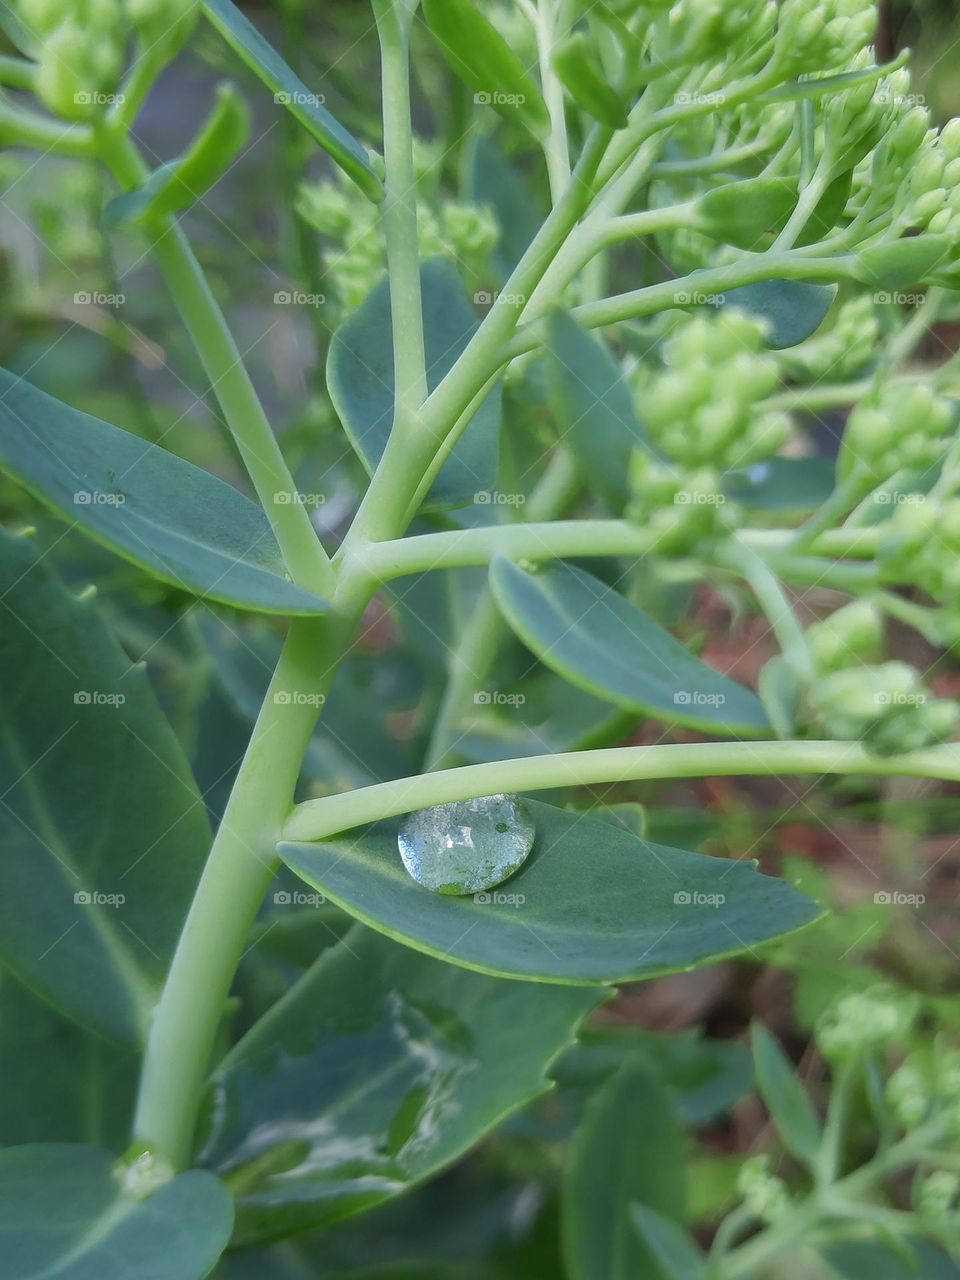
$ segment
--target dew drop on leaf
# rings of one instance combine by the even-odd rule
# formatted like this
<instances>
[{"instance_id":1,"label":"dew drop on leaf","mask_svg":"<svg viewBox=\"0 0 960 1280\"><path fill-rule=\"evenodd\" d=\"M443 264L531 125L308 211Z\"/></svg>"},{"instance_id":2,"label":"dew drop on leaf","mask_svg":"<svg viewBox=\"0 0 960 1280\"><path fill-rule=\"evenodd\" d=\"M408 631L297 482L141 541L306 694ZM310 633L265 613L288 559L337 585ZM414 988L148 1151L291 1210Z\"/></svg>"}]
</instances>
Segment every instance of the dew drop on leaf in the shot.
<instances>
[{"instance_id":1,"label":"dew drop on leaf","mask_svg":"<svg viewBox=\"0 0 960 1280\"><path fill-rule=\"evenodd\" d=\"M435 892L453 895L475 894L498 885L519 868L529 855L535 839L535 826L522 801L516 796L497 795L435 806L408 815L402 823L398 837L399 850L405 869L416 882Z\"/></svg>"}]
</instances>

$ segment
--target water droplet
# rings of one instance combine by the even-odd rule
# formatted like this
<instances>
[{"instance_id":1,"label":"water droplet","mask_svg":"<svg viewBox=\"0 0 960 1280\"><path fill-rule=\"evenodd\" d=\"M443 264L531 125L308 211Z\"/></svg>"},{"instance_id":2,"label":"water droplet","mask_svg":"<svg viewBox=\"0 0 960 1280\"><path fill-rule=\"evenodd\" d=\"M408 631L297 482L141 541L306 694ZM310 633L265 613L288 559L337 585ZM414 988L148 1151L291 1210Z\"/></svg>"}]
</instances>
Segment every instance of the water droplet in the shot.
<instances>
[{"instance_id":1,"label":"water droplet","mask_svg":"<svg viewBox=\"0 0 960 1280\"><path fill-rule=\"evenodd\" d=\"M535 826L521 800L514 796L501 794L436 806L408 815L399 830L398 845L404 866L414 880L435 892L454 895L474 894L497 886L520 867L531 851L535 836Z\"/></svg>"}]
</instances>

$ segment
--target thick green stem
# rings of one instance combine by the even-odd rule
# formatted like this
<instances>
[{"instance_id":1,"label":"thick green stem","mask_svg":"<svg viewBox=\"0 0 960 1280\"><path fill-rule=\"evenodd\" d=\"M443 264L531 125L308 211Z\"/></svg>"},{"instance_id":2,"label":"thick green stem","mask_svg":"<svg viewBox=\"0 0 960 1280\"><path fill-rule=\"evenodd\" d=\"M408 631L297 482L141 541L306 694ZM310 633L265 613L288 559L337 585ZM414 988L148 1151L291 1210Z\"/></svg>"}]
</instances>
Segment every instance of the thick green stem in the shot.
<instances>
[{"instance_id":1,"label":"thick green stem","mask_svg":"<svg viewBox=\"0 0 960 1280\"><path fill-rule=\"evenodd\" d=\"M184 321L253 484L276 537L291 577L302 587L325 595L332 590L334 581L331 565L311 524L307 507L299 501L299 494L233 338L185 236L171 218L160 223L151 250ZM145 180L148 170L128 137L112 129L103 129L97 137L101 156L124 188L133 190Z\"/></svg>"},{"instance_id":2,"label":"thick green stem","mask_svg":"<svg viewBox=\"0 0 960 1280\"><path fill-rule=\"evenodd\" d=\"M351 626L333 614L329 618L294 622L274 674L189 912L149 1034L134 1127L134 1137L180 1169L189 1163L198 1104L231 982L257 912L277 868L275 849L322 702Z\"/></svg>"},{"instance_id":3,"label":"thick green stem","mask_svg":"<svg viewBox=\"0 0 960 1280\"><path fill-rule=\"evenodd\" d=\"M318 840L362 824L440 804L509 791L522 792L572 786L666 778L757 775L830 774L926 777L960 781L960 744L949 744L896 756L881 756L870 753L860 743L833 741L748 742L699 743L605 749L497 761L410 777L296 805L284 826L285 840Z\"/></svg>"}]
</instances>

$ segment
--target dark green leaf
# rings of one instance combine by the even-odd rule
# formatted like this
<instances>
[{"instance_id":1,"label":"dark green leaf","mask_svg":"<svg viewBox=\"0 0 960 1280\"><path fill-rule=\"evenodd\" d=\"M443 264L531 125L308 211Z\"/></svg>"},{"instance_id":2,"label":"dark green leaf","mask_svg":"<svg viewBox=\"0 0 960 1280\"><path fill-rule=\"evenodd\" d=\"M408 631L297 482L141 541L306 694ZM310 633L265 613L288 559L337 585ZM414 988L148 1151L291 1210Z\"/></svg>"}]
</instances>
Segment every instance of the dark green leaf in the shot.
<instances>
[{"instance_id":1,"label":"dark green leaf","mask_svg":"<svg viewBox=\"0 0 960 1280\"><path fill-rule=\"evenodd\" d=\"M306 86L231 0L203 0L203 8L209 20L225 40L260 80L327 152L340 168L350 176L371 200L378 202L384 197L383 185L373 168L366 150L322 105L322 96L313 92Z\"/></svg>"},{"instance_id":2,"label":"dark green leaf","mask_svg":"<svg viewBox=\"0 0 960 1280\"><path fill-rule=\"evenodd\" d=\"M40 1141L92 1141L119 1152L127 1147L138 1072L137 1056L123 1052L60 1016L51 1006L34 995L8 971L0 974L0 1103L0 1147Z\"/></svg>"},{"instance_id":3,"label":"dark green leaf","mask_svg":"<svg viewBox=\"0 0 960 1280\"><path fill-rule=\"evenodd\" d=\"M476 104L492 106L508 119L516 119L523 123L537 136L545 136L549 128L549 116L538 86L512 48L471 0L423 0L423 14L443 56L459 79L474 91Z\"/></svg>"},{"instance_id":4,"label":"dark green leaf","mask_svg":"<svg viewBox=\"0 0 960 1280\"><path fill-rule=\"evenodd\" d=\"M636 416L628 383L602 338L584 331L568 314L556 313L549 318L546 329L545 344L548 355L548 385L551 405L562 441L576 457L586 478L613 507L621 508L627 496L627 470L631 452L645 441L645 434Z\"/></svg>"},{"instance_id":5,"label":"dark green leaf","mask_svg":"<svg viewBox=\"0 0 960 1280\"><path fill-rule=\"evenodd\" d=\"M249 109L232 85L223 85L218 88L217 102L207 121L181 158L159 167L141 189L120 195L109 202L104 211L105 223L114 227L176 212L193 204L217 182L231 165L243 147L249 134Z\"/></svg>"},{"instance_id":6,"label":"dark green leaf","mask_svg":"<svg viewBox=\"0 0 960 1280\"><path fill-rule=\"evenodd\" d=\"M806 1090L780 1046L763 1024L754 1021L751 1029L755 1076L758 1089L781 1139L791 1153L808 1165L812 1165L816 1159L821 1137L820 1124Z\"/></svg>"},{"instance_id":7,"label":"dark green leaf","mask_svg":"<svg viewBox=\"0 0 960 1280\"><path fill-rule=\"evenodd\" d=\"M836 286L789 280L768 280L730 290L723 295L717 307L735 307L768 323L767 344L774 349L784 349L802 342L818 329L831 307L837 292Z\"/></svg>"},{"instance_id":8,"label":"dark green leaf","mask_svg":"<svg viewBox=\"0 0 960 1280\"><path fill-rule=\"evenodd\" d=\"M487 204L492 206L500 228L500 237L493 258L502 285L520 260L539 229L547 211L523 175L512 165L488 137L475 133L465 152L466 168L464 183L466 199L481 205Z\"/></svg>"},{"instance_id":9,"label":"dark green leaf","mask_svg":"<svg viewBox=\"0 0 960 1280\"><path fill-rule=\"evenodd\" d=\"M158 1280L203 1280L214 1266L230 1236L233 1209L227 1191L211 1173L194 1170L174 1178L148 1199L135 1198L114 1173L112 1155L95 1147L63 1144L36 1144L0 1150L0 1251L9 1280Z\"/></svg>"},{"instance_id":10,"label":"dark green leaf","mask_svg":"<svg viewBox=\"0 0 960 1280\"><path fill-rule=\"evenodd\" d=\"M830 496L836 484L835 459L822 457L798 458L775 457L742 471L728 473L723 480L727 496L749 509L800 512L817 508Z\"/></svg>"},{"instance_id":11,"label":"dark green leaf","mask_svg":"<svg viewBox=\"0 0 960 1280\"><path fill-rule=\"evenodd\" d=\"M698 228L713 238L746 250L755 250L769 232L776 233L785 225L796 203L797 193L791 185L778 178L757 177L724 184L705 193L696 203L695 210Z\"/></svg>"},{"instance_id":12,"label":"dark green leaf","mask_svg":"<svg viewBox=\"0 0 960 1280\"><path fill-rule=\"evenodd\" d=\"M837 1275L847 1280L913 1280L960 1280L960 1268L941 1247L931 1242L915 1237L902 1240L902 1249L898 1251L883 1242L859 1240L839 1241L824 1247L821 1251Z\"/></svg>"},{"instance_id":13,"label":"dark green leaf","mask_svg":"<svg viewBox=\"0 0 960 1280\"><path fill-rule=\"evenodd\" d=\"M429 959L357 926L336 948L325 954L275 1008L232 1050L214 1075L209 1108L210 1132L201 1158L238 1188L239 1243L278 1237L335 1221L403 1192L457 1159L503 1118L550 1088L545 1071L599 1000L595 992L500 982Z\"/></svg>"},{"instance_id":14,"label":"dark green leaf","mask_svg":"<svg viewBox=\"0 0 960 1280\"><path fill-rule=\"evenodd\" d=\"M598 579L580 569L557 561L537 574L528 573L501 556L491 564L490 581L499 606L513 629L543 662L577 686L634 711L717 733L764 733L770 729L760 700L750 691L711 670L641 610Z\"/></svg>"},{"instance_id":15,"label":"dark green leaf","mask_svg":"<svg viewBox=\"0 0 960 1280\"><path fill-rule=\"evenodd\" d=\"M705 963L802 926L820 914L817 907L784 882L757 874L752 864L732 862L646 843L605 822L533 801L527 802L538 831L533 851L519 871L494 892L474 898L434 894L415 883L401 866L393 823L321 844L282 844L279 852L288 866L332 901L373 928L450 962L495 975L572 984L600 984L644 978Z\"/></svg>"},{"instance_id":16,"label":"dark green leaf","mask_svg":"<svg viewBox=\"0 0 960 1280\"><path fill-rule=\"evenodd\" d=\"M72 1018L121 1043L138 1042L147 1023L210 842L205 813L182 752L158 707L144 670L132 666L89 602L76 600L40 562L28 539L0 535L0 596L4 603L0 633L0 668L5 672L0 710L0 791L3 795L4 827L0 865L0 957L28 985Z\"/></svg>"},{"instance_id":17,"label":"dark green leaf","mask_svg":"<svg viewBox=\"0 0 960 1280\"><path fill-rule=\"evenodd\" d=\"M570 1280L631 1280L650 1276L651 1254L631 1224L630 1205L637 1202L648 1205L674 1220L682 1218L685 1198L684 1181L685 1140L671 1097L658 1075L641 1059L627 1062L592 1099L568 1156L562 1194L564 1252Z\"/></svg>"},{"instance_id":18,"label":"dark green leaf","mask_svg":"<svg viewBox=\"0 0 960 1280\"><path fill-rule=\"evenodd\" d=\"M389 283L384 278L338 329L331 343L327 367L328 391L351 443L371 475L383 453L392 425L394 405L394 380ZM458 274L452 264L436 258L423 264L421 271L424 329L428 382L431 391L455 363L478 326ZM496 487L501 392L499 386L493 389L453 449L431 489L428 505L443 507L471 502L476 494Z\"/></svg>"},{"instance_id":19,"label":"dark green leaf","mask_svg":"<svg viewBox=\"0 0 960 1280\"><path fill-rule=\"evenodd\" d=\"M615 130L624 129L629 121L625 104L606 78L590 42L583 32L576 32L558 44L551 53L551 62L559 80L575 102L597 120Z\"/></svg>"},{"instance_id":20,"label":"dark green leaf","mask_svg":"<svg viewBox=\"0 0 960 1280\"><path fill-rule=\"evenodd\" d=\"M0 370L0 467L70 523L163 582L207 598L250 610L288 614L324 613L327 605L289 582L271 526L261 510L231 486L161 448L66 405L5 370Z\"/></svg>"},{"instance_id":21,"label":"dark green leaf","mask_svg":"<svg viewBox=\"0 0 960 1280\"><path fill-rule=\"evenodd\" d=\"M647 1205L635 1202L629 1209L631 1222L650 1252L665 1280L700 1280L705 1274L703 1255L691 1237L674 1221Z\"/></svg>"}]
</instances>

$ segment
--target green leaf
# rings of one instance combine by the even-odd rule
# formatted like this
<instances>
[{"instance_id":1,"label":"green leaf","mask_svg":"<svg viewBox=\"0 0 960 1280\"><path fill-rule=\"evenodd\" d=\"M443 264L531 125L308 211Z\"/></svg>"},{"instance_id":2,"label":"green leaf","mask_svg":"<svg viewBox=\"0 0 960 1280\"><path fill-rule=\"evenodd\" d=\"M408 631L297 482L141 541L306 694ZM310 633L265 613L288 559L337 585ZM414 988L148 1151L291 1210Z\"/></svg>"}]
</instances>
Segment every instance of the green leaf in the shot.
<instances>
[{"instance_id":1,"label":"green leaf","mask_svg":"<svg viewBox=\"0 0 960 1280\"><path fill-rule=\"evenodd\" d=\"M264 512L230 485L157 446L58 401L8 371L0 370L0 467L72 525L155 577L184 591L241 608L270 613L313 614L325 612L327 603L297 588L287 577L277 544Z\"/></svg>"},{"instance_id":2,"label":"green leaf","mask_svg":"<svg viewBox=\"0 0 960 1280\"><path fill-rule=\"evenodd\" d=\"M548 112L537 84L513 49L471 0L423 0L423 14L443 56L457 77L473 90L477 104L492 106L508 119L516 119L527 126L536 137L545 137L550 125Z\"/></svg>"},{"instance_id":3,"label":"green leaf","mask_svg":"<svg viewBox=\"0 0 960 1280\"><path fill-rule=\"evenodd\" d=\"M910 1280L960 1280L960 1266L936 1243L917 1237L898 1237L894 1245L879 1241L857 1240L842 1240L822 1246L820 1251L837 1276L847 1280Z\"/></svg>"},{"instance_id":4,"label":"green leaf","mask_svg":"<svg viewBox=\"0 0 960 1280\"><path fill-rule=\"evenodd\" d=\"M353 448L371 475L382 455L392 426L394 403L394 379L389 282L385 277L337 330L331 343L327 366L328 391ZM428 385L433 390L457 360L478 327L477 322L457 272L451 263L435 258L422 265L421 278ZM475 494L496 488L501 393L499 385L493 389L454 448L437 477L426 505L445 508L473 501Z\"/></svg>"},{"instance_id":5,"label":"green leaf","mask_svg":"<svg viewBox=\"0 0 960 1280\"><path fill-rule=\"evenodd\" d=\"M692 1238L674 1221L647 1205L635 1203L630 1206L629 1212L631 1223L644 1242L666 1280L700 1280L705 1274L703 1255Z\"/></svg>"},{"instance_id":6,"label":"green leaf","mask_svg":"<svg viewBox=\"0 0 960 1280\"><path fill-rule=\"evenodd\" d=\"M147 1025L211 839L204 811L184 756L157 704L143 669L132 666L89 602L75 599L40 561L28 539L0 535L0 597L4 602L0 665L5 674L0 703L0 792L3 796L4 831L0 861L0 958L29 986L76 1021L120 1043L138 1043Z\"/></svg>"},{"instance_id":7,"label":"green leaf","mask_svg":"<svg viewBox=\"0 0 960 1280\"><path fill-rule=\"evenodd\" d=\"M789 739L796 734L798 717L804 693L804 686L795 670L782 654L774 654L761 669L758 682L760 696L771 723L778 738Z\"/></svg>"},{"instance_id":8,"label":"green leaf","mask_svg":"<svg viewBox=\"0 0 960 1280\"><path fill-rule=\"evenodd\" d=\"M698 229L713 238L746 250L755 250L769 232L776 233L785 225L796 203L796 190L782 179L758 177L724 184L708 191L696 202L695 211Z\"/></svg>"},{"instance_id":9,"label":"green leaf","mask_svg":"<svg viewBox=\"0 0 960 1280\"><path fill-rule=\"evenodd\" d=\"M837 293L837 285L823 285L791 280L766 280L727 291L715 305L719 308L730 306L740 309L757 318L766 320L768 327L766 338L767 345L775 349L784 349L802 342L817 330L830 310Z\"/></svg>"},{"instance_id":10,"label":"green leaf","mask_svg":"<svg viewBox=\"0 0 960 1280\"><path fill-rule=\"evenodd\" d=\"M631 1224L629 1208L634 1201L648 1205L674 1220L683 1216L685 1141L672 1099L661 1079L643 1058L627 1061L590 1102L567 1159L561 1202L564 1252L569 1280L631 1280L650 1276L650 1253Z\"/></svg>"},{"instance_id":11,"label":"green leaf","mask_svg":"<svg viewBox=\"0 0 960 1280\"><path fill-rule=\"evenodd\" d=\"M92 1141L119 1152L127 1147L139 1066L134 1053L125 1053L68 1021L16 980L11 971L0 972L0 1102L0 1147L40 1141Z\"/></svg>"},{"instance_id":12,"label":"green leaf","mask_svg":"<svg viewBox=\"0 0 960 1280\"><path fill-rule=\"evenodd\" d=\"M213 1077L208 1113L210 1130L200 1159L237 1187L239 1224L234 1243L247 1244L317 1228L404 1192L460 1157L507 1116L551 1088L545 1072L602 997L595 992L498 981L429 959L358 926L335 948L327 952L228 1055Z\"/></svg>"},{"instance_id":13,"label":"green leaf","mask_svg":"<svg viewBox=\"0 0 960 1280\"><path fill-rule=\"evenodd\" d=\"M768 719L757 696L709 668L641 610L598 579L576 567L558 561L536 574L527 573L504 557L498 557L491 563L490 582L499 606L513 630L544 663L578 687L636 712L716 733L769 733Z\"/></svg>"},{"instance_id":14,"label":"green leaf","mask_svg":"<svg viewBox=\"0 0 960 1280\"><path fill-rule=\"evenodd\" d=\"M874 289L899 289L919 284L947 258L951 248L950 242L945 236L929 234L877 244L862 250L855 255L854 279Z\"/></svg>"},{"instance_id":15,"label":"green leaf","mask_svg":"<svg viewBox=\"0 0 960 1280\"><path fill-rule=\"evenodd\" d=\"M548 386L551 405L562 441L575 456L587 480L616 510L626 502L628 462L632 451L645 443L646 437L634 410L630 389L621 369L602 338L584 331L568 314L556 313L548 318L545 337L548 363Z\"/></svg>"},{"instance_id":16,"label":"green leaf","mask_svg":"<svg viewBox=\"0 0 960 1280\"><path fill-rule=\"evenodd\" d=\"M345 173L349 175L372 201L379 202L384 198L383 184L372 166L366 150L322 105L322 96L310 91L307 87L231 0L203 0L203 9L208 19L228 44L260 80L311 135Z\"/></svg>"},{"instance_id":17,"label":"green leaf","mask_svg":"<svg viewBox=\"0 0 960 1280\"><path fill-rule=\"evenodd\" d=\"M232 1221L232 1208L228 1192L211 1173L194 1169L171 1180L147 1200L133 1196L114 1172L112 1155L93 1146L63 1144L35 1144L0 1150L0 1254L11 1280L155 1280L204 1280L228 1243Z\"/></svg>"},{"instance_id":18,"label":"green leaf","mask_svg":"<svg viewBox=\"0 0 960 1280\"><path fill-rule=\"evenodd\" d=\"M814 509L822 505L834 490L836 482L834 458L818 457L792 458L774 457L742 471L728 473L724 478L724 488L728 497L749 509L799 512Z\"/></svg>"},{"instance_id":19,"label":"green leaf","mask_svg":"<svg viewBox=\"0 0 960 1280\"><path fill-rule=\"evenodd\" d=\"M784 882L757 874L753 866L650 844L603 821L533 801L526 802L538 830L533 850L519 871L489 896L461 897L434 894L415 883L404 870L398 855L395 824L388 823L321 844L282 844L278 851L289 867L320 892L366 924L417 949L470 969L505 977L579 985L600 984L646 978L715 960L804 925L820 913L817 907Z\"/></svg>"},{"instance_id":20,"label":"green leaf","mask_svg":"<svg viewBox=\"0 0 960 1280\"><path fill-rule=\"evenodd\" d=\"M523 175L505 157L491 139L475 132L468 141L465 150L464 194L468 200L481 205L492 205L500 230L500 238L492 256L501 284L505 282L526 251L546 216L546 209Z\"/></svg>"},{"instance_id":21,"label":"green leaf","mask_svg":"<svg viewBox=\"0 0 960 1280\"><path fill-rule=\"evenodd\" d=\"M751 1030L752 1046L757 1087L780 1137L789 1151L808 1166L812 1166L816 1160L821 1138L820 1124L806 1090L796 1075L791 1064L776 1040L761 1022L753 1022Z\"/></svg>"},{"instance_id":22,"label":"green leaf","mask_svg":"<svg viewBox=\"0 0 960 1280\"><path fill-rule=\"evenodd\" d=\"M625 128L628 122L627 107L605 77L591 44L583 32L576 32L557 45L551 55L551 63L559 79L572 99L592 117L616 131Z\"/></svg>"},{"instance_id":23,"label":"green leaf","mask_svg":"<svg viewBox=\"0 0 960 1280\"><path fill-rule=\"evenodd\" d=\"M106 225L113 227L177 212L195 203L224 175L243 147L249 134L250 114L246 104L231 84L218 86L216 104L208 119L183 156L158 168L140 189L120 195L109 202L103 212Z\"/></svg>"}]
</instances>

